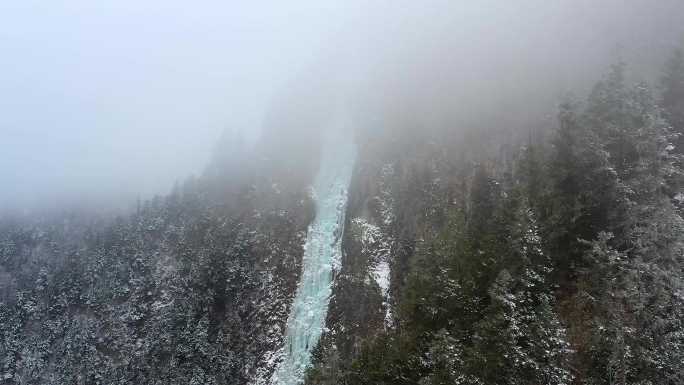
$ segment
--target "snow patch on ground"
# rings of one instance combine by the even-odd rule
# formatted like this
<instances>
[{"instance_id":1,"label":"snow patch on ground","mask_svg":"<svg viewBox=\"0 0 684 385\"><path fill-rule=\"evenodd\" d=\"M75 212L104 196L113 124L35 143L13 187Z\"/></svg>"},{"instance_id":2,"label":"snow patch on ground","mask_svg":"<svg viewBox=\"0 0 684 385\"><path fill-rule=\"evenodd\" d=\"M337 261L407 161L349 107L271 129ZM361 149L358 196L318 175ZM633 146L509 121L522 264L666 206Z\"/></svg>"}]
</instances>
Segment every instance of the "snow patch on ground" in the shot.
<instances>
[{"instance_id":1,"label":"snow patch on ground","mask_svg":"<svg viewBox=\"0 0 684 385\"><path fill-rule=\"evenodd\" d=\"M372 274L376 282L381 289L383 297L387 297L389 293L390 275L390 267L388 261L380 261L372 270Z\"/></svg>"},{"instance_id":2,"label":"snow patch on ground","mask_svg":"<svg viewBox=\"0 0 684 385\"><path fill-rule=\"evenodd\" d=\"M390 327L392 318L390 295L391 266L390 268L391 244L390 238L383 231L380 227L369 222L363 218L354 218L352 222L359 234L362 254L369 256L369 272L368 276L373 279L380 289L383 299L383 305L385 309L385 325ZM367 278L366 284L371 284Z\"/></svg>"},{"instance_id":3,"label":"snow patch on ground","mask_svg":"<svg viewBox=\"0 0 684 385\"><path fill-rule=\"evenodd\" d=\"M395 241L389 236L391 227L395 221L395 204L390 182L395 177L395 169L394 164L390 163L385 165L381 168L380 175L380 190L377 198L381 212L379 212L384 230L383 233L383 241L381 250L381 257L378 262L373 271L376 281L381 288L384 297L385 317L385 327L390 329L393 325L393 319L390 294L391 271L390 267L391 249L391 244Z\"/></svg>"}]
</instances>

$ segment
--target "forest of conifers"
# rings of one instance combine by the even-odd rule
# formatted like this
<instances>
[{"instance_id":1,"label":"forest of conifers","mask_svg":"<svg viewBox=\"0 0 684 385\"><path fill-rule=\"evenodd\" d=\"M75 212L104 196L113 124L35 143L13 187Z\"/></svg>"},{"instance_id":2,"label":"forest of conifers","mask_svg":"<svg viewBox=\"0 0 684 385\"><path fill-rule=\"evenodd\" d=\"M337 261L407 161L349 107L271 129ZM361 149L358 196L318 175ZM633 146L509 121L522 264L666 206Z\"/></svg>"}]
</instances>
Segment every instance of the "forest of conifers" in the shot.
<instances>
[{"instance_id":1,"label":"forest of conifers","mask_svg":"<svg viewBox=\"0 0 684 385\"><path fill-rule=\"evenodd\" d=\"M668 60L655 84L634 83L624 74L629 65L619 62L610 67L587 95L563 99L548 127L536 128L512 140L471 133L455 137L447 131L385 128L379 131L357 133L359 148L349 193L341 269L336 275L326 328L305 381L309 384L521 384L599 384L680 385L684 383L684 54L678 49ZM282 334L300 273L303 237L314 213L306 175L293 177L277 156L232 168L226 165L240 158L238 146L225 145L231 156L217 156L201 177L186 180L165 196L142 202L134 213L114 218L78 212L31 217L8 217L0 220L0 384L257 384L272 374L272 354L282 346ZM389 254L391 271L388 297L368 275L381 252Z\"/></svg>"}]
</instances>

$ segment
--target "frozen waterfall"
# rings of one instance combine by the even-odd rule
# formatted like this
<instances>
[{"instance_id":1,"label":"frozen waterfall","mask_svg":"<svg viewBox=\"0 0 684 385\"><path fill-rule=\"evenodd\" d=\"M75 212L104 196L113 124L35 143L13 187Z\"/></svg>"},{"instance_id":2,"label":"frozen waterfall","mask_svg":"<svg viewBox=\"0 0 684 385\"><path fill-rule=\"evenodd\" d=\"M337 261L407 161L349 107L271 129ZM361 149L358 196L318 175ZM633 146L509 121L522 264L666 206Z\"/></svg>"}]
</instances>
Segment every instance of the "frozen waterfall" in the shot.
<instances>
[{"instance_id":1,"label":"frozen waterfall","mask_svg":"<svg viewBox=\"0 0 684 385\"><path fill-rule=\"evenodd\" d=\"M339 267L341 256L341 239L344 226L347 192L351 177L355 151L350 131L339 129L327 133L322 146L320 166L313 188L316 210L315 218L309 226L304 250L302 274L288 319L282 360L276 369L271 381L275 385L295 385L303 382L306 368L310 365L312 349L317 345L324 327L332 289L333 270Z\"/></svg>"}]
</instances>

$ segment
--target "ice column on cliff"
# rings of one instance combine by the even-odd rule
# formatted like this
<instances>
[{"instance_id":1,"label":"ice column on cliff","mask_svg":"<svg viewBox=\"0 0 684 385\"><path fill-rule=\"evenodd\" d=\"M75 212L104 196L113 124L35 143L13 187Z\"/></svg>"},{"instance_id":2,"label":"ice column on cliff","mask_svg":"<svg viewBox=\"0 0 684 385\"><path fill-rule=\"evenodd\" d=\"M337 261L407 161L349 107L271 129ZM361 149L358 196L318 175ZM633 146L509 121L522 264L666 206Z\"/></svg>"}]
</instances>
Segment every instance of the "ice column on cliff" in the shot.
<instances>
[{"instance_id":1,"label":"ice column on cliff","mask_svg":"<svg viewBox=\"0 0 684 385\"><path fill-rule=\"evenodd\" d=\"M324 327L332 289L333 270L339 269L341 255L341 239L344 227L347 196L355 155L355 150L351 132L342 127L325 133L322 143L320 167L313 187L316 210L315 218L309 226L304 250L302 274L288 319L282 360L277 367L271 381L275 385L294 385L303 383L306 368L310 365L312 349L317 345Z\"/></svg>"}]
</instances>

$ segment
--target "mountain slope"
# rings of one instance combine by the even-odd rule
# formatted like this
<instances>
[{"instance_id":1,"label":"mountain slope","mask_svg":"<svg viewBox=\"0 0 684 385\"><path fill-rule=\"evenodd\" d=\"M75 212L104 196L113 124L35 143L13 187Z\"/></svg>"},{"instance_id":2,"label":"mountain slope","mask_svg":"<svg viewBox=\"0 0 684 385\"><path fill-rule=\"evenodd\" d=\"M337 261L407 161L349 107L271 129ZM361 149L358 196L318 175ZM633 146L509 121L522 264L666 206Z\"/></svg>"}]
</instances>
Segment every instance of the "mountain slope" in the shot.
<instances>
[{"instance_id":1,"label":"mountain slope","mask_svg":"<svg viewBox=\"0 0 684 385\"><path fill-rule=\"evenodd\" d=\"M358 150L351 178L341 240L341 265L335 274L325 325L305 381L312 384L681 384L684 379L684 257L681 150L675 145L684 128L678 122L681 69L676 54L664 79L663 102L644 84L631 85L625 78L623 65L615 65L582 102L570 100L560 105L555 123L520 140L435 127L410 127L389 117L379 129L355 131ZM81 214L1 220L0 230L0 384L264 384L272 378L285 342L286 325L301 276L307 229L316 216L316 197L309 192L321 157L318 132L303 131L279 142L280 133L271 131L253 153L234 146L217 156L202 177L188 180L165 197L151 199L129 216L108 219Z\"/></svg>"}]
</instances>

